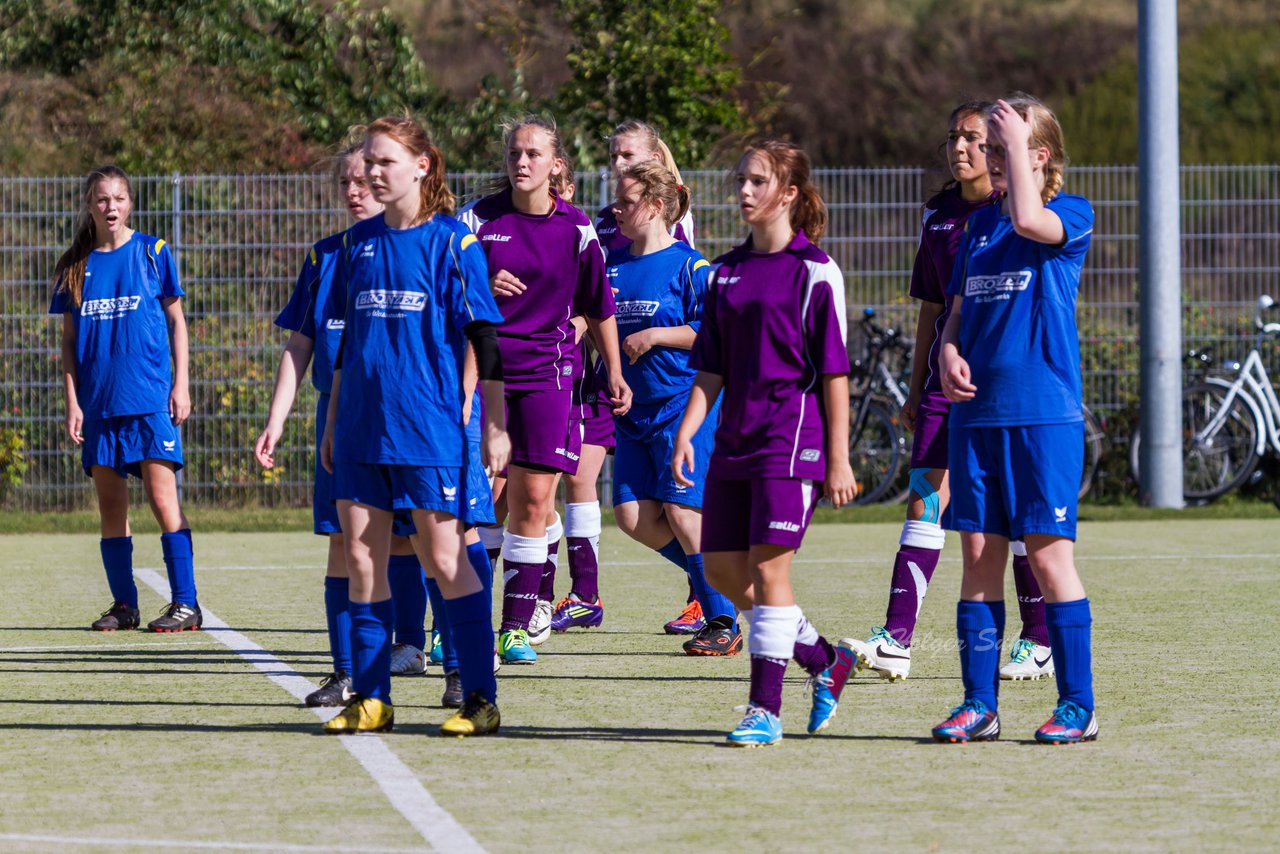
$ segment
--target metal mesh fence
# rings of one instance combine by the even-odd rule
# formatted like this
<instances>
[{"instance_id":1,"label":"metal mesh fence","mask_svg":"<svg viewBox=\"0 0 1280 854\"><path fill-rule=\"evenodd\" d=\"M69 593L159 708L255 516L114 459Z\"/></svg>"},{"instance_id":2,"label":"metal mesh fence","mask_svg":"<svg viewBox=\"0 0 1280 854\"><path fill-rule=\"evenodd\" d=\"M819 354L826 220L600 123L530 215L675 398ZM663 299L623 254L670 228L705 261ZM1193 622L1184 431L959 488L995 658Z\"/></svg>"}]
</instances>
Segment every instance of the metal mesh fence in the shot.
<instances>
[{"instance_id":1,"label":"metal mesh fence","mask_svg":"<svg viewBox=\"0 0 1280 854\"><path fill-rule=\"evenodd\" d=\"M271 322L288 297L304 253L315 240L348 225L330 178L323 175L175 176L135 178L134 228L165 238L177 259L191 334L192 418L184 428L184 496L189 503L305 504L309 500L314 393L304 384L271 473L260 470L249 451L264 422L284 334ZM0 505L16 509L66 509L92 501L75 451L64 436L58 320L47 315L52 268L71 237L79 204L79 178L0 179ZM1241 355L1252 341L1252 308L1259 293L1280 294L1280 166L1186 166L1182 172L1184 331L1187 347L1214 344L1221 355ZM1088 404L1105 414L1112 440L1126 440L1138 395L1138 177L1136 167L1074 167L1065 189L1090 198L1098 217L1082 284L1079 317ZM887 322L908 328L915 320L906 289L918 236L921 203L936 187L936 175L915 168L843 169L815 172L831 211L829 232L822 244L844 269L851 313L872 304ZM694 193L698 249L713 258L744 238L733 194L723 172L690 172L685 175ZM610 197L608 178L584 175L575 201L592 214ZM480 193L492 175L452 175L453 188L464 198ZM1264 354L1272 371L1280 370L1280 350Z\"/></svg>"}]
</instances>

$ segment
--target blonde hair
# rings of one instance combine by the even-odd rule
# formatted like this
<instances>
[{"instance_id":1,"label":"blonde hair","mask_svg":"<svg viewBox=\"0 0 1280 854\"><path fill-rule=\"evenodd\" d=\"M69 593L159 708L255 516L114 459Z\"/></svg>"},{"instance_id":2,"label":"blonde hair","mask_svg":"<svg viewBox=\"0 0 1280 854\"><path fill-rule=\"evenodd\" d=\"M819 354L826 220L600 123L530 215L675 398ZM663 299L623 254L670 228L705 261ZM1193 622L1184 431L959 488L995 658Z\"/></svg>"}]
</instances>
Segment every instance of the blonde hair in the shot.
<instances>
[{"instance_id":1,"label":"blonde hair","mask_svg":"<svg viewBox=\"0 0 1280 854\"><path fill-rule=\"evenodd\" d=\"M437 213L453 214L455 207L455 198L446 181L444 156L432 140L424 127L409 116L385 116L375 121L366 128L366 140L375 135L385 135L395 141L416 157L426 156L430 162L427 174L420 180L420 207L417 215L410 225L415 226L428 221Z\"/></svg>"},{"instance_id":2,"label":"blonde hair","mask_svg":"<svg viewBox=\"0 0 1280 854\"><path fill-rule=\"evenodd\" d=\"M331 173L335 181L340 180L345 170L346 161L353 156L362 156L363 147L368 135L368 128L364 125L357 124L349 127L342 140L335 149L329 160Z\"/></svg>"},{"instance_id":3,"label":"blonde hair","mask_svg":"<svg viewBox=\"0 0 1280 854\"><path fill-rule=\"evenodd\" d=\"M743 152L743 158L753 153L759 154L769 161L780 190L792 184L797 187L798 193L790 212L790 224L796 232L803 230L810 241L816 245L825 233L828 222L827 207L811 177L812 167L810 159L806 152L795 144L777 139L768 139L750 143Z\"/></svg>"},{"instance_id":4,"label":"blonde hair","mask_svg":"<svg viewBox=\"0 0 1280 854\"><path fill-rule=\"evenodd\" d=\"M96 242L95 226L90 212L92 197L98 183L104 180L118 179L124 182L131 208L135 198L131 181L127 172L115 165L105 165L96 168L88 173L82 186L81 206L72 243L55 264L54 273L55 292L64 292L68 294L72 306L79 306L82 301L87 259Z\"/></svg>"},{"instance_id":5,"label":"blonde hair","mask_svg":"<svg viewBox=\"0 0 1280 854\"><path fill-rule=\"evenodd\" d=\"M1069 162L1064 143L1062 128L1054 112L1039 99L1024 92L1016 92L1004 99L1031 127L1030 145L1035 148L1046 148L1049 152L1049 157L1043 168L1045 181L1041 193L1042 201L1046 204L1060 192L1064 182L1066 168Z\"/></svg>"},{"instance_id":6,"label":"blonde hair","mask_svg":"<svg viewBox=\"0 0 1280 854\"><path fill-rule=\"evenodd\" d=\"M554 119L534 114L528 114L519 118L508 119L502 123L504 152L510 148L515 136L519 131L529 128L541 130L549 136L552 146L552 157L562 161L561 175L550 175L549 192L555 198L574 180L573 167ZM506 170L504 153L504 163L501 175L485 188L484 194L489 195L500 193L511 189L512 185Z\"/></svg>"},{"instance_id":7,"label":"blonde hair","mask_svg":"<svg viewBox=\"0 0 1280 854\"><path fill-rule=\"evenodd\" d=\"M610 146L619 136L638 135L644 139L650 151L658 153L660 162L674 177L677 183L684 184L679 169L669 148L662 139L656 128L646 122L634 119L629 119L618 124L609 137Z\"/></svg>"},{"instance_id":8,"label":"blonde hair","mask_svg":"<svg viewBox=\"0 0 1280 854\"><path fill-rule=\"evenodd\" d=\"M691 199L689 188L682 183L663 165L654 160L630 165L619 174L619 180L628 179L636 181L640 186L641 193L640 200L651 207L661 200L663 207L663 219L668 229L681 220L689 210Z\"/></svg>"}]
</instances>

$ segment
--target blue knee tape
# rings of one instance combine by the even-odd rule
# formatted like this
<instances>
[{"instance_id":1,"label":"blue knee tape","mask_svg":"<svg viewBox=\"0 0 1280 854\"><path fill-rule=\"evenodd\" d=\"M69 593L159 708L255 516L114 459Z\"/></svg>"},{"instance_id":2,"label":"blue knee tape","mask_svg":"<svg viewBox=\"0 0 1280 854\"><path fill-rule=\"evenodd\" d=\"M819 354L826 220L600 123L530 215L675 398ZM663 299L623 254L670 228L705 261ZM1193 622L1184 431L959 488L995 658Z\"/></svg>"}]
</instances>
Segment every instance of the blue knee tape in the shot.
<instances>
[{"instance_id":1,"label":"blue knee tape","mask_svg":"<svg viewBox=\"0 0 1280 854\"><path fill-rule=\"evenodd\" d=\"M924 468L912 468L910 471L909 488L920 497L924 505L921 521L937 524L940 520L940 498L936 490L927 478L927 473L932 469Z\"/></svg>"}]
</instances>

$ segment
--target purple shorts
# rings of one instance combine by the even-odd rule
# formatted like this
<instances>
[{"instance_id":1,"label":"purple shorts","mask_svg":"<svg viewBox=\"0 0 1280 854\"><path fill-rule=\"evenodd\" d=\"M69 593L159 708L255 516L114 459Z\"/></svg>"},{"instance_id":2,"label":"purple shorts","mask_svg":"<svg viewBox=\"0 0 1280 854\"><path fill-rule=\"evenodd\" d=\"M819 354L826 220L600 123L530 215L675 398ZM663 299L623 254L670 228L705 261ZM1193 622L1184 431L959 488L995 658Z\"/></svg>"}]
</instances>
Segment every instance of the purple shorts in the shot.
<instances>
[{"instance_id":1,"label":"purple shorts","mask_svg":"<svg viewBox=\"0 0 1280 854\"><path fill-rule=\"evenodd\" d=\"M612 449L616 447L616 441L614 431L614 419L609 406L597 400L582 405L582 445L593 445Z\"/></svg>"},{"instance_id":2,"label":"purple shorts","mask_svg":"<svg viewBox=\"0 0 1280 854\"><path fill-rule=\"evenodd\" d=\"M507 428L512 446L511 464L572 474L577 471L582 442L582 421L572 417L572 390L540 389L536 390L510 390L506 392Z\"/></svg>"},{"instance_id":3,"label":"purple shorts","mask_svg":"<svg viewBox=\"0 0 1280 854\"><path fill-rule=\"evenodd\" d=\"M943 395L930 393L924 395L920 402L917 414L910 463L910 468L948 469L948 432L947 423L950 403Z\"/></svg>"},{"instance_id":4,"label":"purple shorts","mask_svg":"<svg viewBox=\"0 0 1280 854\"><path fill-rule=\"evenodd\" d=\"M819 482L792 478L761 478L749 481L707 479L705 487L702 510L702 552L746 551L750 546L766 544L798 549L812 517L816 501L822 495Z\"/></svg>"}]
</instances>

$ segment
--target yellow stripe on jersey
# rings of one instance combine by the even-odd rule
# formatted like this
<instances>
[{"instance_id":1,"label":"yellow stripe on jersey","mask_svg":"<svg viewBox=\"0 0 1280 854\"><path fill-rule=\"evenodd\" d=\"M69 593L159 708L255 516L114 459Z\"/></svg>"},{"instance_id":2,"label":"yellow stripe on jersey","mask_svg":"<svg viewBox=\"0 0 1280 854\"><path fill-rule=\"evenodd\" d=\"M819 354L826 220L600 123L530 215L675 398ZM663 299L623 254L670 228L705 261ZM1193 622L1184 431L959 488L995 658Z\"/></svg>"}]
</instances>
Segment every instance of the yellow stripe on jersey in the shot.
<instances>
[{"instance_id":1,"label":"yellow stripe on jersey","mask_svg":"<svg viewBox=\"0 0 1280 854\"><path fill-rule=\"evenodd\" d=\"M710 265L708 261L704 259L701 259L694 263L693 270L695 271L703 267L709 267Z\"/></svg>"},{"instance_id":2,"label":"yellow stripe on jersey","mask_svg":"<svg viewBox=\"0 0 1280 854\"><path fill-rule=\"evenodd\" d=\"M463 271L461 261L455 250L454 241L456 234L449 237L448 245L450 256L458 273L462 286L462 299L468 315L471 320L475 319L474 311L471 306L468 296L466 276ZM467 241L476 241L475 234L468 234L461 240L461 247L465 249L469 245Z\"/></svg>"},{"instance_id":3,"label":"yellow stripe on jersey","mask_svg":"<svg viewBox=\"0 0 1280 854\"><path fill-rule=\"evenodd\" d=\"M461 250L465 251L469 246L478 242L478 238L473 234L468 234L462 238L460 246Z\"/></svg>"},{"instance_id":4,"label":"yellow stripe on jersey","mask_svg":"<svg viewBox=\"0 0 1280 854\"><path fill-rule=\"evenodd\" d=\"M317 254L313 246L310 251L310 261L313 266L317 265Z\"/></svg>"},{"instance_id":5,"label":"yellow stripe on jersey","mask_svg":"<svg viewBox=\"0 0 1280 854\"><path fill-rule=\"evenodd\" d=\"M155 245L155 252L158 257L158 255L160 250L164 247L165 243L164 239L158 239Z\"/></svg>"}]
</instances>

